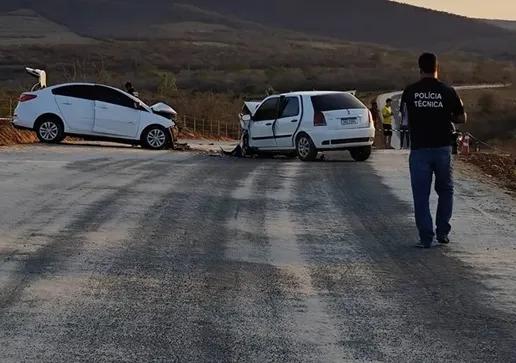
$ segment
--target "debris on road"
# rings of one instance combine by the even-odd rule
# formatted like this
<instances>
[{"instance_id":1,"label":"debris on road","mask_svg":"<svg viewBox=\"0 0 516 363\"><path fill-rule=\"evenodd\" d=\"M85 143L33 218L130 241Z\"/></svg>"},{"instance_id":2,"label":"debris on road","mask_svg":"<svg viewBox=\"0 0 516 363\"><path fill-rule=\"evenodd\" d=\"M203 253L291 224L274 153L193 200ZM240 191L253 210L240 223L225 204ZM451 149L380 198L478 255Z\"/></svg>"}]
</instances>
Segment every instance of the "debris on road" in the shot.
<instances>
[{"instance_id":1,"label":"debris on road","mask_svg":"<svg viewBox=\"0 0 516 363\"><path fill-rule=\"evenodd\" d=\"M176 151L189 151L193 149L187 144L189 143L181 143L175 142L174 145L173 150Z\"/></svg>"}]
</instances>

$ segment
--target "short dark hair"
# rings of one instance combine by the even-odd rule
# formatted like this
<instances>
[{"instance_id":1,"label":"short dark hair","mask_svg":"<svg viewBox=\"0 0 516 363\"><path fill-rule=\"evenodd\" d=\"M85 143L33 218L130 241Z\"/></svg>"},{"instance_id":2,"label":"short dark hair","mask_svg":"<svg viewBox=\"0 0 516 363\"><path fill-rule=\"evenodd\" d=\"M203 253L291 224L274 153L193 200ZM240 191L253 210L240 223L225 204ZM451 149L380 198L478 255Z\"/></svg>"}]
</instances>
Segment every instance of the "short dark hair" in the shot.
<instances>
[{"instance_id":1,"label":"short dark hair","mask_svg":"<svg viewBox=\"0 0 516 363\"><path fill-rule=\"evenodd\" d=\"M391 98L387 98L386 101L386 103L392 102L392 99Z\"/></svg>"},{"instance_id":2,"label":"short dark hair","mask_svg":"<svg viewBox=\"0 0 516 363\"><path fill-rule=\"evenodd\" d=\"M437 56L433 53L424 53L419 57L419 61L418 61L421 72L431 74L431 73L435 73L437 70L438 63Z\"/></svg>"}]
</instances>

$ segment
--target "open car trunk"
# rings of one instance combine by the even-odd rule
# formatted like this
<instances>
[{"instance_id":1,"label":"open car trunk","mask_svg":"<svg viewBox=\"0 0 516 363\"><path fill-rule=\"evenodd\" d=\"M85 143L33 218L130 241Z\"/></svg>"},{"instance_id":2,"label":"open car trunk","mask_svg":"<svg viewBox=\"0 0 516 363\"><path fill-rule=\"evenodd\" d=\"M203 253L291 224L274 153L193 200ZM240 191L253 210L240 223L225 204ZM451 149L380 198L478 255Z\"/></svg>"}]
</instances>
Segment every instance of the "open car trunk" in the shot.
<instances>
[{"instance_id":1,"label":"open car trunk","mask_svg":"<svg viewBox=\"0 0 516 363\"><path fill-rule=\"evenodd\" d=\"M34 90L42 89L47 87L47 83L46 72L43 70L26 67L25 69L28 74L38 79L38 81L31 89L31 91L36 91Z\"/></svg>"}]
</instances>

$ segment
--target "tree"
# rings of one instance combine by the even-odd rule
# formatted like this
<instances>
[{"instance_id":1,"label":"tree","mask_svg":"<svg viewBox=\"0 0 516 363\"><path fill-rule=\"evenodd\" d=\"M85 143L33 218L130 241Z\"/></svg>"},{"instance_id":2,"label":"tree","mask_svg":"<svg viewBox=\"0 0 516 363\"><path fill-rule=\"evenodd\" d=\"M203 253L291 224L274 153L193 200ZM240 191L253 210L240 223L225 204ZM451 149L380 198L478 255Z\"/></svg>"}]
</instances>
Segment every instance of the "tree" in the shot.
<instances>
[{"instance_id":1,"label":"tree","mask_svg":"<svg viewBox=\"0 0 516 363\"><path fill-rule=\"evenodd\" d=\"M163 72L160 76L158 91L159 96L162 98L173 95L178 90L175 76L167 72Z\"/></svg>"}]
</instances>

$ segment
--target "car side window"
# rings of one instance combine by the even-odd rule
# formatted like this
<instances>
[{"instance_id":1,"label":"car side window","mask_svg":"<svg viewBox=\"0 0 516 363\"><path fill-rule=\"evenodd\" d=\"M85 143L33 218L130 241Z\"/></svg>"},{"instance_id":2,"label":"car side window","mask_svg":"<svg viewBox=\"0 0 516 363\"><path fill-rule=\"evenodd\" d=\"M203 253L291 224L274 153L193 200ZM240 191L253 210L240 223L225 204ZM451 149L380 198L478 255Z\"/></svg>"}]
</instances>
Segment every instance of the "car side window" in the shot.
<instances>
[{"instance_id":1,"label":"car side window","mask_svg":"<svg viewBox=\"0 0 516 363\"><path fill-rule=\"evenodd\" d=\"M114 89L107 87L95 85L95 100L121 106L130 108L135 109L135 101L118 91Z\"/></svg>"},{"instance_id":2,"label":"car side window","mask_svg":"<svg viewBox=\"0 0 516 363\"><path fill-rule=\"evenodd\" d=\"M94 100L94 87L90 85L67 85L56 88L52 89L52 93L55 95L63 96L82 99Z\"/></svg>"},{"instance_id":3,"label":"car side window","mask_svg":"<svg viewBox=\"0 0 516 363\"><path fill-rule=\"evenodd\" d=\"M270 120L276 119L277 105L278 99L279 98L275 97L267 100L259 107L253 117L253 121L257 121Z\"/></svg>"},{"instance_id":4,"label":"car side window","mask_svg":"<svg viewBox=\"0 0 516 363\"><path fill-rule=\"evenodd\" d=\"M280 116L280 118L294 117L299 115L300 109L299 101L298 97L287 97L285 101L286 105L283 110Z\"/></svg>"}]
</instances>

